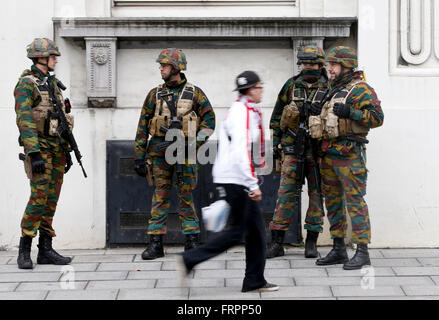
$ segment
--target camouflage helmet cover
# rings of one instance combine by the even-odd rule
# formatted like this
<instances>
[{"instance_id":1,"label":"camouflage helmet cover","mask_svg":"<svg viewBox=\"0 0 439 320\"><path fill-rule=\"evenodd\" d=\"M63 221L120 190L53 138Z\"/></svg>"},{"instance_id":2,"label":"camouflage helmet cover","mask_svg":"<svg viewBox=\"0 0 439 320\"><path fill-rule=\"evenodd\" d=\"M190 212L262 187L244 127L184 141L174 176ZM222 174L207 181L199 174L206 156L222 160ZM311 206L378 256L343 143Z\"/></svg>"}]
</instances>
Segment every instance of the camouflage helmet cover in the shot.
<instances>
[{"instance_id":1,"label":"camouflage helmet cover","mask_svg":"<svg viewBox=\"0 0 439 320\"><path fill-rule=\"evenodd\" d=\"M183 50L172 48L168 48L170 49L165 49L161 51L156 61L157 62L163 64L170 64L174 66L174 68L180 71L186 70L187 63L185 55L182 51Z\"/></svg>"},{"instance_id":2,"label":"camouflage helmet cover","mask_svg":"<svg viewBox=\"0 0 439 320\"><path fill-rule=\"evenodd\" d=\"M314 64L319 63L317 64L325 65L325 54L323 49L322 48L315 45L308 45L298 52L297 57L298 61L297 62L298 66L300 64L307 63Z\"/></svg>"},{"instance_id":3,"label":"camouflage helmet cover","mask_svg":"<svg viewBox=\"0 0 439 320\"><path fill-rule=\"evenodd\" d=\"M31 59L36 58L44 57L48 57L51 55L61 56L61 53L60 53L58 48L55 43L51 40L46 38L35 38L32 42L32 43L27 46L27 57Z\"/></svg>"},{"instance_id":4,"label":"camouflage helmet cover","mask_svg":"<svg viewBox=\"0 0 439 320\"><path fill-rule=\"evenodd\" d=\"M341 64L344 67L354 69L358 67L358 63L357 56L355 49L345 46L338 46L333 48L329 51L329 52L327 56L327 61Z\"/></svg>"}]
</instances>

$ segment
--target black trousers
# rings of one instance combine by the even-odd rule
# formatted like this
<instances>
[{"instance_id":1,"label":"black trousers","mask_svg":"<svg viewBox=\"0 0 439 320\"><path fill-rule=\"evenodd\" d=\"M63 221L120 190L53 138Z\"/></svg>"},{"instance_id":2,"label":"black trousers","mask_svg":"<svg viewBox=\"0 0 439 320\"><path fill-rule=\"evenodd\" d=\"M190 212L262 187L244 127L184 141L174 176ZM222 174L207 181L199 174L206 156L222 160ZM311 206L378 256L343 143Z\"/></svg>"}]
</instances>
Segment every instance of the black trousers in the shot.
<instances>
[{"instance_id":1,"label":"black trousers","mask_svg":"<svg viewBox=\"0 0 439 320\"><path fill-rule=\"evenodd\" d=\"M219 184L216 186L223 186L226 192L226 200L232 208L229 215L228 225L225 229L209 239L206 243L196 248L187 251L182 254L186 267L190 270L197 264L216 256L222 253L228 249L240 243L243 236L245 233L245 250L246 262L245 277L243 281L242 291L247 291L259 288L265 285L266 281L264 277L266 241L264 223L261 212L257 203L249 198L244 186L233 184Z\"/></svg>"}]
</instances>

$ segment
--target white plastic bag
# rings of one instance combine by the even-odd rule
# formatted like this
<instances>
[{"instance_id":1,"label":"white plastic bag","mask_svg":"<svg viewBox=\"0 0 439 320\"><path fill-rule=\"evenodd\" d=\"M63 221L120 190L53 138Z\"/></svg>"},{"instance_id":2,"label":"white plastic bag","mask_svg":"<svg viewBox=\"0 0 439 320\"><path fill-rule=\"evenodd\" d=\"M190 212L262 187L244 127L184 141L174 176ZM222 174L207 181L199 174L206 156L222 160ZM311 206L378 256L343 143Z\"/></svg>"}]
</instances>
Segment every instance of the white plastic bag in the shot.
<instances>
[{"instance_id":1,"label":"white plastic bag","mask_svg":"<svg viewBox=\"0 0 439 320\"><path fill-rule=\"evenodd\" d=\"M230 211L230 205L224 200L219 200L206 207L202 208L202 215L205 227L208 231L217 232L221 231L225 227Z\"/></svg>"}]
</instances>

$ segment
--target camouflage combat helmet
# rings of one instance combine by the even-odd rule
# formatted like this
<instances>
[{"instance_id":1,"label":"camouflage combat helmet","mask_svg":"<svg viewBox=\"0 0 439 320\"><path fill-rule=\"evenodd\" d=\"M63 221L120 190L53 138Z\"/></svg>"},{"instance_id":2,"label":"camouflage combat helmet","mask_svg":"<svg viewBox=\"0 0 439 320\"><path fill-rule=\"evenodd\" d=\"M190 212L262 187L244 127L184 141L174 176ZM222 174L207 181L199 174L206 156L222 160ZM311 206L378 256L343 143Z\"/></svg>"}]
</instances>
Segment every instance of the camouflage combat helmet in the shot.
<instances>
[{"instance_id":1,"label":"camouflage combat helmet","mask_svg":"<svg viewBox=\"0 0 439 320\"><path fill-rule=\"evenodd\" d=\"M341 64L344 67L353 69L357 68L358 64L357 56L356 51L352 48L344 46L338 46L336 47L331 49L328 54L327 57L327 61Z\"/></svg>"},{"instance_id":2,"label":"camouflage combat helmet","mask_svg":"<svg viewBox=\"0 0 439 320\"><path fill-rule=\"evenodd\" d=\"M170 64L174 66L177 70L181 71L186 70L187 63L185 55L180 49L170 48L168 49L162 50L157 59L156 62L166 64Z\"/></svg>"},{"instance_id":3,"label":"camouflage combat helmet","mask_svg":"<svg viewBox=\"0 0 439 320\"><path fill-rule=\"evenodd\" d=\"M299 51L297 55L297 60L298 58L297 64L309 63L313 64L317 63L323 65L325 65L325 54L322 48L319 47L315 45L309 45L305 47L304 46L303 50Z\"/></svg>"},{"instance_id":4,"label":"camouflage combat helmet","mask_svg":"<svg viewBox=\"0 0 439 320\"><path fill-rule=\"evenodd\" d=\"M55 43L51 40L46 38L35 38L32 43L27 46L27 57L31 59L35 58L46 57L50 57L48 56L53 55L60 56L61 54L58 48Z\"/></svg>"}]
</instances>

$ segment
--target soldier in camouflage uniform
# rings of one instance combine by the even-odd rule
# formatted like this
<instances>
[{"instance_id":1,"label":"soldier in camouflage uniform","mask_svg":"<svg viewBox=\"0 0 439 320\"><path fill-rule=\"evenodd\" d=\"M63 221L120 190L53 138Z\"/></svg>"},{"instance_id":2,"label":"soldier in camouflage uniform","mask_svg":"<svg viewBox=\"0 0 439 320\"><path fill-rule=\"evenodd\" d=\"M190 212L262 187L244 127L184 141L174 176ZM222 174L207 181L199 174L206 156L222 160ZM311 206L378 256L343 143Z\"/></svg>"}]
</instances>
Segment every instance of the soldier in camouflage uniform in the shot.
<instances>
[{"instance_id":1,"label":"soldier in camouflage uniform","mask_svg":"<svg viewBox=\"0 0 439 320\"><path fill-rule=\"evenodd\" d=\"M319 46L306 46L302 51L298 52L298 64L302 64L302 71L297 75L289 79L284 85L280 92L271 117L270 127L273 131L274 158L282 158L281 179L275 212L270 225L272 240L267 249L267 258L271 258L284 255L283 241L285 233L292 222L293 214L298 208L296 197L298 192L297 179L298 156L295 151L295 138L288 130L296 132L300 122L307 124L307 119L324 96L327 89L328 78L326 73L324 52ZM317 184L320 184L315 156L312 149L316 147L310 144L305 147L305 174L308 184L309 203L304 227L308 231L305 246L305 257L314 259L318 255L316 244L318 236L322 229L324 212L323 205ZM305 102L310 108L303 107Z\"/></svg>"},{"instance_id":2,"label":"soldier in camouflage uniform","mask_svg":"<svg viewBox=\"0 0 439 320\"><path fill-rule=\"evenodd\" d=\"M343 268L349 270L358 269L365 265L370 265L368 250L371 234L368 208L365 201L367 173L366 164L366 137L369 129L381 126L384 119L384 115L374 89L367 84L361 71L354 71L358 64L355 50L349 47L339 46L330 50L327 57L329 64L328 70L331 76L329 96L319 115L309 118L309 126L313 137L321 140L321 169L323 184L323 189L330 227L331 236L334 241L333 248L326 257L317 260L316 265L328 265L344 263ZM352 224L352 240L357 246L355 255L349 261L344 241L347 226L345 208L350 216Z\"/></svg>"},{"instance_id":3,"label":"soldier in camouflage uniform","mask_svg":"<svg viewBox=\"0 0 439 320\"><path fill-rule=\"evenodd\" d=\"M184 53L180 50L171 48L163 50L156 61L160 64L161 75L164 83L153 89L148 93L141 111L135 142L135 170L141 176L146 176L147 162L152 162L152 171L154 179L155 189L152 201L151 216L147 232L150 236L150 243L142 255L142 259L149 260L164 256L163 249L163 235L167 233L166 224L171 198L172 177L177 168L177 164L169 164L165 158L165 150L161 148L165 139L165 133L162 127L171 128L171 109L164 100L170 96L176 108L176 112L182 126L185 139L185 163L181 165L182 170L180 178L182 183L177 183L178 208L177 212L182 223L182 230L186 237L185 250L198 246L200 233L199 220L195 212L192 194L197 182L197 164L193 161L189 161L187 151L196 149L202 145L213 132L215 125L215 115L208 99L201 89L187 82L185 75L181 71L186 70L187 63ZM196 136L196 140L190 138ZM151 137L148 143L149 134Z\"/></svg>"},{"instance_id":4,"label":"soldier in camouflage uniform","mask_svg":"<svg viewBox=\"0 0 439 320\"><path fill-rule=\"evenodd\" d=\"M52 223L60 193L64 175L70 168L72 164L69 145L65 140L58 136L54 130L57 126L57 120L48 120L48 111L54 111L47 90L51 90L63 102L60 86L64 86L48 71L53 71L57 61L56 57L61 55L55 43L45 38L36 38L27 48L27 57L34 61L30 70L25 70L21 75L14 91L16 118L16 122L20 133L19 144L23 146L26 157L25 162L26 172L30 180L31 194L21 222L22 236L20 240L19 251L17 262L20 269L32 269L33 265L30 255L32 240L39 230L39 238L37 264L49 264L64 265L71 263L71 258L59 255L52 247L52 238L55 234ZM49 87L44 85L45 80Z\"/></svg>"}]
</instances>

